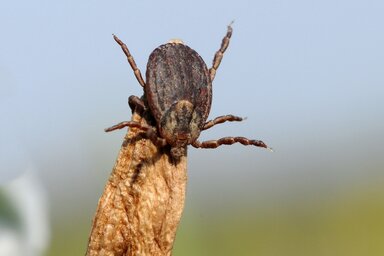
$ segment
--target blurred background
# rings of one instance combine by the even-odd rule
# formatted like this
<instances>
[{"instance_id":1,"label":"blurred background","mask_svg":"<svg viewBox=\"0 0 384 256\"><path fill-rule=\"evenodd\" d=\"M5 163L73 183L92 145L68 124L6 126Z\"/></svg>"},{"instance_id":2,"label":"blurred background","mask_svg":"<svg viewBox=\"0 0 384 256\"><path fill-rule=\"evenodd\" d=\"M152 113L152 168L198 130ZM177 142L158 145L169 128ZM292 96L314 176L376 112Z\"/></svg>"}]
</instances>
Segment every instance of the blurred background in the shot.
<instances>
[{"instance_id":1,"label":"blurred background","mask_svg":"<svg viewBox=\"0 0 384 256\"><path fill-rule=\"evenodd\" d=\"M238 135L265 141L275 152L240 145L224 146L215 150L189 149L189 179L186 204L173 255L384 255L384 117L384 32L384 3L378 0L268 1L239 0L235 1L129 1L38 1L7 1L0 5L0 137L0 255L84 255L96 206L116 159L125 131L106 134L103 129L123 120L129 120L131 115L126 99L131 95L142 95L142 91L122 51L112 38L113 32L127 44L141 71L145 73L147 59L152 50L172 38L180 38L199 53L209 66L230 21L235 20L233 37L213 84L213 101L210 119L227 113L248 117L244 122L223 124L203 133L200 139L205 140Z\"/></svg>"}]
</instances>

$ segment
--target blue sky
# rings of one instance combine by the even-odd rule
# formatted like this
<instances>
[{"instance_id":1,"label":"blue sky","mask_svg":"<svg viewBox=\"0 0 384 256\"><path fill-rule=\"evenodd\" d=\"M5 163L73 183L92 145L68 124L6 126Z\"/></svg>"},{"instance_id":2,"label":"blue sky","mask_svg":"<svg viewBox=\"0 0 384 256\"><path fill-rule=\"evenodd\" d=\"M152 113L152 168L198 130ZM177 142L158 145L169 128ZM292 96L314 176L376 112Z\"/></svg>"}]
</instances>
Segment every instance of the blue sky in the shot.
<instances>
[{"instance_id":1,"label":"blue sky","mask_svg":"<svg viewBox=\"0 0 384 256\"><path fill-rule=\"evenodd\" d=\"M382 155L384 98L384 33L384 3L380 1L244 1L91 1L9 1L1 4L0 13L0 106L2 143L0 147L2 180L9 180L31 163L35 166L55 201L71 200L76 194L82 201L97 198L114 163L125 131L104 134L103 129L131 117L126 98L132 94L140 96L142 92L121 50L112 38L112 33L118 35L128 46L143 74L147 59L153 49L172 38L180 38L199 53L209 66L230 21L235 20L233 37L213 84L213 100L210 118L225 114L233 114L248 117L245 122L224 124L203 133L201 140L239 135L263 140L276 150L273 154L258 148L238 146L225 147L215 150L189 150L190 193L192 197L214 188L231 194L236 190L244 194L250 189L262 190L264 194L273 193L284 196L287 190L294 193L308 187L332 187L344 182L354 182L362 177L375 180L378 174L369 171L384 166ZM84 180L90 183L84 188Z\"/></svg>"}]
</instances>

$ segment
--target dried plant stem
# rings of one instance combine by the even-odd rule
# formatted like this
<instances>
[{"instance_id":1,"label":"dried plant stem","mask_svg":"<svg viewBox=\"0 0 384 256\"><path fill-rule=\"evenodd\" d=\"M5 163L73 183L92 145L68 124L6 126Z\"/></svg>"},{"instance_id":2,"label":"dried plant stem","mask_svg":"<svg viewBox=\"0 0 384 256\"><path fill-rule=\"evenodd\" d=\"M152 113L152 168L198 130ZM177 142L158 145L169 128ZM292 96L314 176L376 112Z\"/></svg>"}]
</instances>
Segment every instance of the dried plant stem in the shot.
<instances>
[{"instance_id":1,"label":"dried plant stem","mask_svg":"<svg viewBox=\"0 0 384 256\"><path fill-rule=\"evenodd\" d=\"M133 128L128 131L109 179L105 187L104 192L99 201L90 236L86 256L103 255L107 256L160 255L170 255L175 238L177 228L183 211L187 178L186 165L186 156L182 157L179 162L175 163L170 158L168 149L161 149L155 146L140 130ZM131 120L147 125L148 117L143 117L135 111Z\"/></svg>"}]
</instances>

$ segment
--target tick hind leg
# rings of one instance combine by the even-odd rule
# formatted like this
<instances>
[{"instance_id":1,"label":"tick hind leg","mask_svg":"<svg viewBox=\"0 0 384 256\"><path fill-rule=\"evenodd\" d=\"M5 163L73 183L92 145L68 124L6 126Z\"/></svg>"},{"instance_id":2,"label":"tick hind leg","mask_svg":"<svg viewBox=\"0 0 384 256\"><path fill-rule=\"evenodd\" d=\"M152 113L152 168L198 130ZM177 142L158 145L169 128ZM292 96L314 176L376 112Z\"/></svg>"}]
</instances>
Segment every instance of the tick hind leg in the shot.
<instances>
[{"instance_id":1,"label":"tick hind leg","mask_svg":"<svg viewBox=\"0 0 384 256\"><path fill-rule=\"evenodd\" d=\"M120 123L106 129L105 128L105 132L110 132L115 130L125 128L123 127L137 128L145 132L148 139L149 139L156 145L161 147L166 145L166 141L162 138L158 137L157 133L156 132L152 127L140 124L140 123L133 121L125 121Z\"/></svg>"},{"instance_id":2,"label":"tick hind leg","mask_svg":"<svg viewBox=\"0 0 384 256\"><path fill-rule=\"evenodd\" d=\"M137 128L142 130L146 132L154 132L154 133L156 132L152 130L154 129L148 126L144 125L143 125L138 122L132 121L124 121L117 124L105 129L105 132L110 132L115 130L125 128L123 127Z\"/></svg>"},{"instance_id":3,"label":"tick hind leg","mask_svg":"<svg viewBox=\"0 0 384 256\"><path fill-rule=\"evenodd\" d=\"M236 121L240 121L245 120L241 117L240 117L232 115L224 115L226 116L222 116L216 117L216 118L205 123L202 129L202 130L206 130L214 126L215 125L223 123L228 121L231 122Z\"/></svg>"},{"instance_id":4,"label":"tick hind leg","mask_svg":"<svg viewBox=\"0 0 384 256\"><path fill-rule=\"evenodd\" d=\"M233 22L231 22L228 26L227 32L225 36L222 40L221 46L220 48L215 54L212 66L209 70L211 81L213 81L215 77L216 72L222 60L224 53L226 50L229 44L231 36L232 36L232 31L233 31L231 26Z\"/></svg>"},{"instance_id":5,"label":"tick hind leg","mask_svg":"<svg viewBox=\"0 0 384 256\"><path fill-rule=\"evenodd\" d=\"M203 142L196 141L192 143L192 146L196 148L216 148L222 145L231 145L235 143L240 143L244 145L252 145L254 146L266 148L271 150L263 141L257 140L251 140L244 137L226 137L216 140L205 141Z\"/></svg>"},{"instance_id":6,"label":"tick hind leg","mask_svg":"<svg viewBox=\"0 0 384 256\"><path fill-rule=\"evenodd\" d=\"M136 64L133 57L130 53L126 44L121 41L116 35L113 35L114 40L120 45L127 58L128 61L136 77L136 78L142 87L146 86L145 85L145 83L142 77L141 73Z\"/></svg>"}]
</instances>

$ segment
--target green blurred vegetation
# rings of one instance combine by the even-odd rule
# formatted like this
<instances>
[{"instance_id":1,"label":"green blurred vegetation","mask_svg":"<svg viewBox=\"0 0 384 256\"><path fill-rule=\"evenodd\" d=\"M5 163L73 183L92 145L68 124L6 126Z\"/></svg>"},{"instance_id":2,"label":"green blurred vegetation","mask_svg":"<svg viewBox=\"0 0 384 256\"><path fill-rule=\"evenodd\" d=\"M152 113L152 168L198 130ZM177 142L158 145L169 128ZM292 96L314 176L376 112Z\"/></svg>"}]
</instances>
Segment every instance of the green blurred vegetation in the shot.
<instances>
[{"instance_id":1,"label":"green blurred vegetation","mask_svg":"<svg viewBox=\"0 0 384 256\"><path fill-rule=\"evenodd\" d=\"M241 208L237 207L220 211L198 211L193 209L185 212L177 237L173 255L178 256L200 255L279 256L304 256L308 255L315 256L320 255L325 256L384 255L384 182L377 180L373 182L361 184L345 188L333 195L325 197L319 196L314 200L293 198L278 202L274 201L259 205ZM55 222L52 245L47 255L57 256L66 255L84 255L91 224L89 219L87 224L72 221L66 224Z\"/></svg>"},{"instance_id":2,"label":"green blurred vegetation","mask_svg":"<svg viewBox=\"0 0 384 256\"><path fill-rule=\"evenodd\" d=\"M9 199L5 193L4 194L4 189L0 187L0 225L9 226L10 226L19 231L21 230L20 219L19 213L17 211L9 200Z\"/></svg>"},{"instance_id":3,"label":"green blurred vegetation","mask_svg":"<svg viewBox=\"0 0 384 256\"><path fill-rule=\"evenodd\" d=\"M247 213L229 216L225 214L218 216L212 216L204 221L204 226L198 223L198 219L185 218L182 223L175 247L174 255L261 255L265 256L280 255L304 256L308 255L315 256L319 255L326 256L346 255L350 256L357 255L384 255L384 188L383 184L376 186L360 187L356 190L352 188L324 201L310 202L301 202L293 201L256 210L251 210Z\"/></svg>"}]
</instances>

